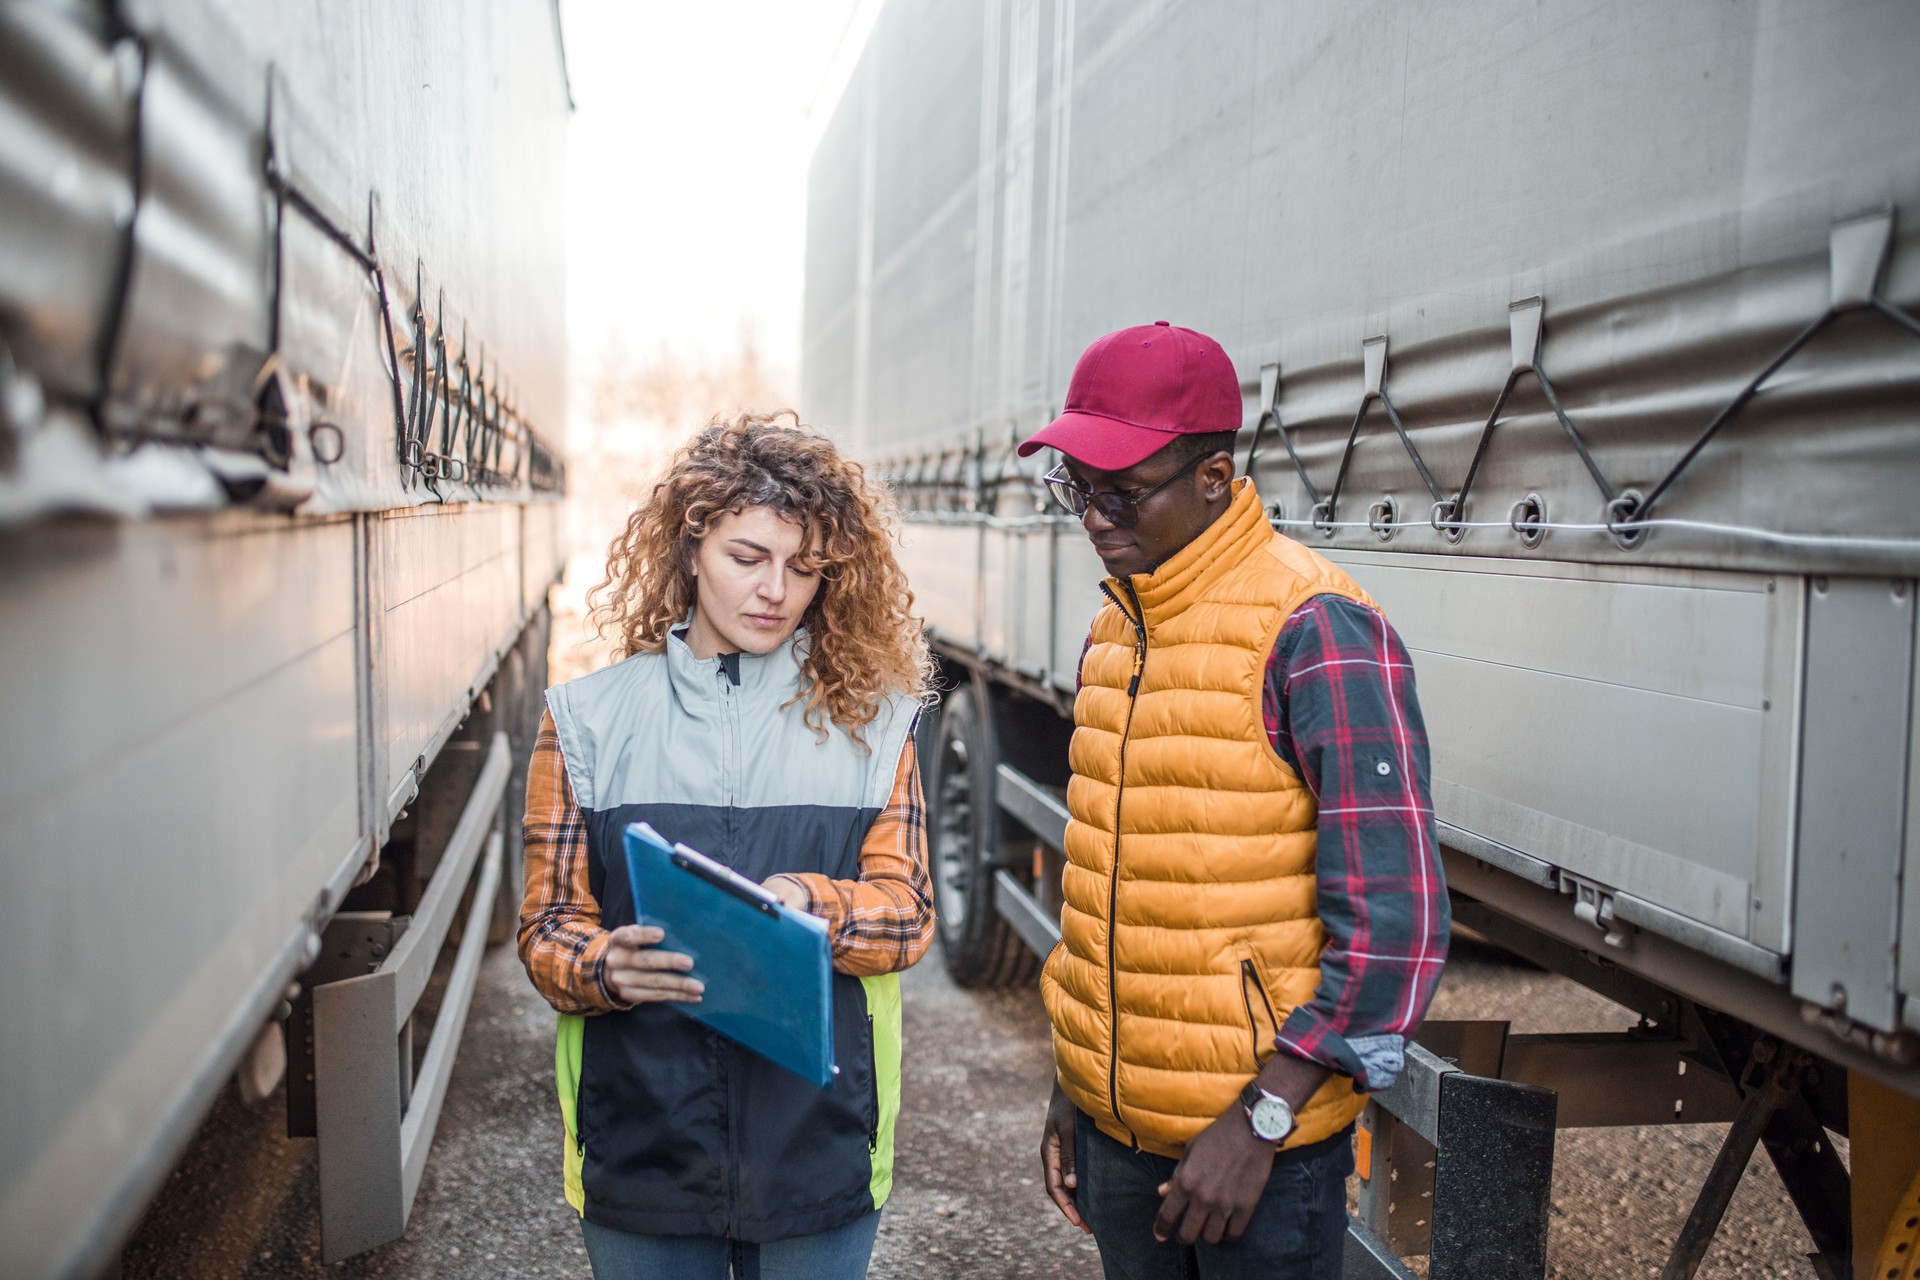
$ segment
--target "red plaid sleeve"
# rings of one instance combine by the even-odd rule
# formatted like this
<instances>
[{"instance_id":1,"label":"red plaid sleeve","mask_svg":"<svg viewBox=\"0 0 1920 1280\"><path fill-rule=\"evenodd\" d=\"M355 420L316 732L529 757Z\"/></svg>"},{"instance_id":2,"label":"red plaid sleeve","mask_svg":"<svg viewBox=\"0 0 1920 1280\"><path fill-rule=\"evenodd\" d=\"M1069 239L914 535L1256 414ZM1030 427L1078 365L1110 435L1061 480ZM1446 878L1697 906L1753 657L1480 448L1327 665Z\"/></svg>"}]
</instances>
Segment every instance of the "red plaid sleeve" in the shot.
<instances>
[{"instance_id":1,"label":"red plaid sleeve","mask_svg":"<svg viewBox=\"0 0 1920 1280\"><path fill-rule=\"evenodd\" d=\"M622 1008L604 985L603 961L611 935L600 927L600 909L590 890L586 823L574 800L551 712L544 712L529 769L523 831L525 854L525 889L520 915L517 949L534 986L553 1007L563 1013L600 1013Z\"/></svg>"},{"instance_id":2,"label":"red plaid sleeve","mask_svg":"<svg viewBox=\"0 0 1920 1280\"><path fill-rule=\"evenodd\" d=\"M1450 920L1431 801L1429 752L1410 657L1395 631L1378 612L1340 596L1319 596L1300 607L1284 625L1268 666L1262 710L1273 747L1296 771L1318 800L1316 868L1317 908L1328 938L1320 963L1321 981L1313 999L1293 1009L1277 1036L1278 1047L1352 1077L1361 1089L1378 1090L1391 1084L1403 1065L1405 1043L1422 1021L1444 965Z\"/></svg>"},{"instance_id":3,"label":"red plaid sleeve","mask_svg":"<svg viewBox=\"0 0 1920 1280\"><path fill-rule=\"evenodd\" d=\"M915 745L910 738L900 757L889 802L869 828L862 842L857 880L835 880L816 873L795 873L784 876L807 891L808 911L828 921L834 969L853 976L871 976L903 970L918 961L930 943L935 920L927 862L925 813Z\"/></svg>"}]
</instances>

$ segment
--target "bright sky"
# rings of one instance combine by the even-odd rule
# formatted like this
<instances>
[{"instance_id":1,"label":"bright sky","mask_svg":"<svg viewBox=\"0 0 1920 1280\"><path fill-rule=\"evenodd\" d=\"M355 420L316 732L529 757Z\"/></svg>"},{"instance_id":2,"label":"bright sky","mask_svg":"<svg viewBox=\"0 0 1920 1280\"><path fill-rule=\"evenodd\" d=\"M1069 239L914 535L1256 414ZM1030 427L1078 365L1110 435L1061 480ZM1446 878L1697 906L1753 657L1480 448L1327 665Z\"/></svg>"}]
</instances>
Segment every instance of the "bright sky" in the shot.
<instances>
[{"instance_id":1,"label":"bright sky","mask_svg":"<svg viewBox=\"0 0 1920 1280\"><path fill-rule=\"evenodd\" d=\"M637 356L663 345L688 356L724 354L750 325L769 363L798 366L809 110L835 70L835 53L872 22L873 0L562 0L562 19L575 112L570 139L569 322L576 369L616 342Z\"/></svg>"}]
</instances>

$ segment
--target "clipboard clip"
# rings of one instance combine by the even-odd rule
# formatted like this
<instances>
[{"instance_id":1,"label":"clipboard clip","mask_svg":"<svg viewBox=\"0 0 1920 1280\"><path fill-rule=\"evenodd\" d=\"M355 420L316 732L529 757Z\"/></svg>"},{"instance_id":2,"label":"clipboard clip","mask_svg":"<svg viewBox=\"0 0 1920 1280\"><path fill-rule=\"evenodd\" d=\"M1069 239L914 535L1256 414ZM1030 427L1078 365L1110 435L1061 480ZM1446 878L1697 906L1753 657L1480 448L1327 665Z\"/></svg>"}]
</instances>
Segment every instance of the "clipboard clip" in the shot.
<instances>
[{"instance_id":1,"label":"clipboard clip","mask_svg":"<svg viewBox=\"0 0 1920 1280\"><path fill-rule=\"evenodd\" d=\"M683 845L676 844L671 855L672 864L725 891L770 916L778 917L781 911L779 900L766 890L711 859Z\"/></svg>"}]
</instances>

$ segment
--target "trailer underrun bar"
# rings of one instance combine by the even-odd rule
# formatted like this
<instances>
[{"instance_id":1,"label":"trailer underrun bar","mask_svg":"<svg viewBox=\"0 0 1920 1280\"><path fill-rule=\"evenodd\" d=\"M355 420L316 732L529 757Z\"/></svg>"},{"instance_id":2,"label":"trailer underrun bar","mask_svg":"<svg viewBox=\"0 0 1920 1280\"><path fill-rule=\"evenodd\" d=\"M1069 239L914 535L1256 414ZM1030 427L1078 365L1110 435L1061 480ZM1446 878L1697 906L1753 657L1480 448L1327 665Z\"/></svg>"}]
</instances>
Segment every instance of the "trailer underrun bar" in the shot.
<instances>
[{"instance_id":1,"label":"trailer underrun bar","mask_svg":"<svg viewBox=\"0 0 1920 1280\"><path fill-rule=\"evenodd\" d=\"M330 1264L403 1235L432 1141L487 941L488 923L503 872L503 837L498 820L514 758L506 734L496 732L475 785L414 916L373 918L363 913L339 913L329 925L311 997L313 1126L318 1145L323 1260ZM412 1021L469 885L474 887L453 964L417 1075L413 1066Z\"/></svg>"}]
</instances>

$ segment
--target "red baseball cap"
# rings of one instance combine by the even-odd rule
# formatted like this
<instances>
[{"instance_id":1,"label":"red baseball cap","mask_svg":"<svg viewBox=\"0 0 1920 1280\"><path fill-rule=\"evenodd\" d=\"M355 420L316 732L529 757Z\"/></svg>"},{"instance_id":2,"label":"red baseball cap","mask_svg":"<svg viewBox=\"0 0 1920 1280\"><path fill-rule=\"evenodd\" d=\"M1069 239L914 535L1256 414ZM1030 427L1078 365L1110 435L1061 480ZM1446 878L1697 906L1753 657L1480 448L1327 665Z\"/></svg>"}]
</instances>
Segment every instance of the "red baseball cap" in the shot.
<instances>
[{"instance_id":1,"label":"red baseball cap","mask_svg":"<svg viewBox=\"0 0 1920 1280\"><path fill-rule=\"evenodd\" d=\"M1197 331L1159 321L1110 333L1094 341L1080 356L1070 381L1064 413L1017 447L1024 458L1043 447L1052 447L1084 464L1107 472L1127 469L1146 459L1181 435L1238 431L1243 411L1239 381L1229 357L1217 341Z\"/></svg>"}]
</instances>

